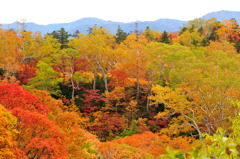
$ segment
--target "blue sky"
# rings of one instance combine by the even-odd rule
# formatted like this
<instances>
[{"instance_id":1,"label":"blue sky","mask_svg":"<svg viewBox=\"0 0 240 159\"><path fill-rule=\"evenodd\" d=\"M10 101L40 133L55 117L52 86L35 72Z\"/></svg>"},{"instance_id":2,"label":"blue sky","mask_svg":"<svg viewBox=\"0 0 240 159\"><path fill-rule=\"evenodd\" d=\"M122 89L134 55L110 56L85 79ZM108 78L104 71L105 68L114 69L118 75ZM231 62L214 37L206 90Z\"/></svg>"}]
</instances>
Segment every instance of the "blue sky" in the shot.
<instances>
[{"instance_id":1,"label":"blue sky","mask_svg":"<svg viewBox=\"0 0 240 159\"><path fill-rule=\"evenodd\" d=\"M26 19L27 22L34 22L38 24L43 24L58 23L71 22L77 20L81 18L90 17L94 17L99 18L104 20L108 20L124 22L130 22L139 20L142 21L150 21L165 18L184 20L191 20L202 16L208 13L223 10L236 11L240 11L240 1L238 0L166 0L1 0L0 7L0 24L9 23L15 22L17 20Z\"/></svg>"}]
</instances>

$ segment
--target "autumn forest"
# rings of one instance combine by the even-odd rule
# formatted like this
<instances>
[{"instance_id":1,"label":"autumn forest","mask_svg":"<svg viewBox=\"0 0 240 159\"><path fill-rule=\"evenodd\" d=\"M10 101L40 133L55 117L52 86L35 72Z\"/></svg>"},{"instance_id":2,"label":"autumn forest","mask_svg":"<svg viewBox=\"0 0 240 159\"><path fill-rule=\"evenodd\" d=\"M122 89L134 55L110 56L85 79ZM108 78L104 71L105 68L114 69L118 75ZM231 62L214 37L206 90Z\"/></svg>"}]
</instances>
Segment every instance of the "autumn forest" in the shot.
<instances>
[{"instance_id":1,"label":"autumn forest","mask_svg":"<svg viewBox=\"0 0 240 159\"><path fill-rule=\"evenodd\" d=\"M88 34L83 34L78 31L71 35L63 28L44 35L24 30L24 23L20 23L18 30L7 30L0 28L0 158L7 159L100 159L143 159L168 158L172 159L223 158L235 159L240 158L240 28L235 19L219 21L214 18L206 20L200 18L190 21L177 32L159 32L148 27L143 31L138 30L138 23L132 32L126 33L119 26L116 34L111 34L106 28L95 26L88 29Z\"/></svg>"}]
</instances>

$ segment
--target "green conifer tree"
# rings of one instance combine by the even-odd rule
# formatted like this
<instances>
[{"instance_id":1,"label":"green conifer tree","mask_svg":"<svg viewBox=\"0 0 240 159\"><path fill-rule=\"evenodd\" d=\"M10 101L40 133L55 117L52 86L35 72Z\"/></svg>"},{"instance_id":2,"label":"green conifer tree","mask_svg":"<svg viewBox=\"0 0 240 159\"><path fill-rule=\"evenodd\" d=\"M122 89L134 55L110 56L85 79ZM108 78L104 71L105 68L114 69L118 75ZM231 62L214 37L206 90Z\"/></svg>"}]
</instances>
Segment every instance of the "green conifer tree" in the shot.
<instances>
[{"instance_id":1,"label":"green conifer tree","mask_svg":"<svg viewBox=\"0 0 240 159\"><path fill-rule=\"evenodd\" d=\"M167 32L165 31L164 31L161 37L161 42L164 43L169 44L170 43L170 39Z\"/></svg>"},{"instance_id":2,"label":"green conifer tree","mask_svg":"<svg viewBox=\"0 0 240 159\"><path fill-rule=\"evenodd\" d=\"M118 27L116 35L116 42L119 44L126 39L126 38L128 34L121 29L120 25L118 25Z\"/></svg>"}]
</instances>

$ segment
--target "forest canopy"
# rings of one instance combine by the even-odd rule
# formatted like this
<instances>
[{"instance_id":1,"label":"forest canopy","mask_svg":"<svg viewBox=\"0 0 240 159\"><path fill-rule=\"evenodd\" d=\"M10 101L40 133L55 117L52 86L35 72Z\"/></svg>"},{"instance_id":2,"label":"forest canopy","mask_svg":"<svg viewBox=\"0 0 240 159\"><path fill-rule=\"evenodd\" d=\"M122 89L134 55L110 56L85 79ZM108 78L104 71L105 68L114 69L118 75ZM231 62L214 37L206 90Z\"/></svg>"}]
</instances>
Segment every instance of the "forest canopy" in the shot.
<instances>
[{"instance_id":1,"label":"forest canopy","mask_svg":"<svg viewBox=\"0 0 240 159\"><path fill-rule=\"evenodd\" d=\"M159 32L148 27L142 32L136 29L130 33L126 33L119 27L116 34L110 34L108 30L102 27L94 26L88 30L88 35L77 32L72 36L63 28L43 36L39 33L35 33L21 29L15 31L0 28L0 158L80 158L199 158L238 158L240 154L239 124L240 120L239 112L240 102L240 29L235 19L227 20L220 22L214 18L206 20L200 18L190 21L177 32Z\"/></svg>"}]
</instances>

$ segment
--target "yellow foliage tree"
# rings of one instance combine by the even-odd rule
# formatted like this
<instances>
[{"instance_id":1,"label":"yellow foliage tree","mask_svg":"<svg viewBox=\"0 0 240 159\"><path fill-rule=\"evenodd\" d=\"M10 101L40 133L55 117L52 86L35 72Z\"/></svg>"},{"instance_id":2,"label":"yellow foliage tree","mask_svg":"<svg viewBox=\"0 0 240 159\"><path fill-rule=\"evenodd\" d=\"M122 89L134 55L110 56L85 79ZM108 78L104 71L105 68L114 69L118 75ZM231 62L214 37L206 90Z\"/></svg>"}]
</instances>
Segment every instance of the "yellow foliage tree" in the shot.
<instances>
[{"instance_id":1,"label":"yellow foliage tree","mask_svg":"<svg viewBox=\"0 0 240 159\"><path fill-rule=\"evenodd\" d=\"M0 158L6 158L11 159L15 158L14 155L11 150L14 148L15 144L14 137L17 133L17 131L15 128L16 122L17 124L17 119L13 116L12 116L10 112L6 110L4 106L0 105Z\"/></svg>"},{"instance_id":2,"label":"yellow foliage tree","mask_svg":"<svg viewBox=\"0 0 240 159\"><path fill-rule=\"evenodd\" d=\"M121 57L123 58L120 63L117 64L118 69L122 70L132 77L137 79L136 85L137 83L137 88L136 86L137 92L136 97L137 101L139 101L140 91L140 79L144 79L145 75L145 68L146 64L145 60L148 54L145 49L146 43L147 45L147 40L144 35L141 34L137 36L134 32L134 34L127 36L126 40L121 43L118 49L121 50Z\"/></svg>"},{"instance_id":3,"label":"yellow foliage tree","mask_svg":"<svg viewBox=\"0 0 240 159\"><path fill-rule=\"evenodd\" d=\"M170 123L167 131L163 129L162 133L166 133L170 135L178 135L180 131L181 132L187 132L192 131L192 127L197 131L199 135L199 138L202 142L202 133L201 129L199 125L201 118L201 110L188 100L187 101L187 97L184 93L185 90L181 88L177 88L174 90L168 87L163 87L159 85L156 85L152 87L153 95L149 97L154 102L151 104L158 104L163 103L165 107L165 108L164 112L160 112L156 117L158 118L162 118L176 116ZM180 116L177 115L180 114Z\"/></svg>"},{"instance_id":4,"label":"yellow foliage tree","mask_svg":"<svg viewBox=\"0 0 240 159\"><path fill-rule=\"evenodd\" d=\"M114 59L114 50L113 50L115 43L114 37L105 29L103 28L99 28L96 26L94 26L91 33L87 35L79 34L79 36L71 41L70 40L69 46L73 47L79 52L81 57L87 59L88 63L89 63L94 74L96 76L97 72L97 68L101 70L105 85L105 90L108 91L107 80L106 73L113 63Z\"/></svg>"},{"instance_id":5,"label":"yellow foliage tree","mask_svg":"<svg viewBox=\"0 0 240 159\"><path fill-rule=\"evenodd\" d=\"M107 92L107 90L104 94L104 95L106 98L106 106L101 109L103 110L114 110L114 108L117 114L118 110L119 105L120 106L124 106L126 105L125 100L126 97L124 87L122 87L118 86L114 88L111 92Z\"/></svg>"},{"instance_id":6,"label":"yellow foliage tree","mask_svg":"<svg viewBox=\"0 0 240 159\"><path fill-rule=\"evenodd\" d=\"M128 121L129 125L131 122L131 121L135 119L138 111L139 109L139 107L136 100L131 100L126 108L126 112L127 110L126 114Z\"/></svg>"},{"instance_id":7,"label":"yellow foliage tree","mask_svg":"<svg viewBox=\"0 0 240 159\"><path fill-rule=\"evenodd\" d=\"M198 32L196 28L194 28L193 31L191 31L187 30L175 39L175 42L177 42L185 46L191 47L194 46L200 46L198 45L202 42L203 38L199 32Z\"/></svg>"}]
</instances>

